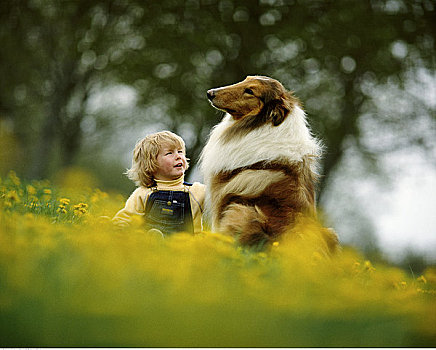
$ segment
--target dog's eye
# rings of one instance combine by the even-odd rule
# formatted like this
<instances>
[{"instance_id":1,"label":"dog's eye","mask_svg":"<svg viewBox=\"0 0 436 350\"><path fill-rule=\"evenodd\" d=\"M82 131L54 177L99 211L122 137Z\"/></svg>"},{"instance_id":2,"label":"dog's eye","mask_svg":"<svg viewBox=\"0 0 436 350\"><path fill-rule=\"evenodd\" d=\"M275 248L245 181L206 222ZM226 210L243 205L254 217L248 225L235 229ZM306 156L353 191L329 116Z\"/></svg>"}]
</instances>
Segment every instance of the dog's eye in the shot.
<instances>
[{"instance_id":1,"label":"dog's eye","mask_svg":"<svg viewBox=\"0 0 436 350\"><path fill-rule=\"evenodd\" d=\"M247 87L244 91L244 93L251 94L249 95L254 95L254 94L253 90L252 90L248 88Z\"/></svg>"}]
</instances>

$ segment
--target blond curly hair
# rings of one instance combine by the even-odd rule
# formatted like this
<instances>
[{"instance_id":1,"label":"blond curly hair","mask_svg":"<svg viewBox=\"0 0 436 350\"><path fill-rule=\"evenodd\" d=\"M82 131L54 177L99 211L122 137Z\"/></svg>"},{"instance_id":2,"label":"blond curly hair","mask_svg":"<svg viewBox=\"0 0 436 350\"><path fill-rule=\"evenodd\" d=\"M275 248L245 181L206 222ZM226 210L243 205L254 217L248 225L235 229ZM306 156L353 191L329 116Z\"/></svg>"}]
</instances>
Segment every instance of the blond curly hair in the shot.
<instances>
[{"instance_id":1,"label":"blond curly hair","mask_svg":"<svg viewBox=\"0 0 436 350\"><path fill-rule=\"evenodd\" d=\"M150 187L157 185L153 176L158 168L157 159L159 153L162 147L167 147L182 148L184 152L186 151L185 142L181 137L169 131L161 131L147 136L141 140L137 142L133 151L132 167L126 171L126 174L137 186ZM186 169L189 167L188 162Z\"/></svg>"}]
</instances>

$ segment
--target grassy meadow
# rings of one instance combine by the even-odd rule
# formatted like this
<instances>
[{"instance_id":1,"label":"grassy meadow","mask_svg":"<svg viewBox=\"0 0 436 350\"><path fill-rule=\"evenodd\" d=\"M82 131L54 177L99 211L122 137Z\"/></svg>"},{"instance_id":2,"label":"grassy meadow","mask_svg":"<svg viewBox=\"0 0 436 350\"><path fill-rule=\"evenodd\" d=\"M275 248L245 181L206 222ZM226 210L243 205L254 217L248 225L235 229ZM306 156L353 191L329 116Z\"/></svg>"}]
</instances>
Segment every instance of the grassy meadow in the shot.
<instances>
[{"instance_id":1,"label":"grassy meadow","mask_svg":"<svg viewBox=\"0 0 436 350\"><path fill-rule=\"evenodd\" d=\"M0 179L0 346L5 347L364 347L436 347L436 267L430 267L419 276L389 265L378 265L366 260L358 251L346 248L332 259L323 255L318 236L319 228L316 223L301 221L292 233L266 250L259 252L240 247L229 237L208 232L195 236L177 234L164 238L145 234L140 221L134 223L127 229L117 229L105 216L112 216L125 204L122 196L103 192L88 186L53 186L47 181L23 182L11 171L8 176Z\"/></svg>"}]
</instances>

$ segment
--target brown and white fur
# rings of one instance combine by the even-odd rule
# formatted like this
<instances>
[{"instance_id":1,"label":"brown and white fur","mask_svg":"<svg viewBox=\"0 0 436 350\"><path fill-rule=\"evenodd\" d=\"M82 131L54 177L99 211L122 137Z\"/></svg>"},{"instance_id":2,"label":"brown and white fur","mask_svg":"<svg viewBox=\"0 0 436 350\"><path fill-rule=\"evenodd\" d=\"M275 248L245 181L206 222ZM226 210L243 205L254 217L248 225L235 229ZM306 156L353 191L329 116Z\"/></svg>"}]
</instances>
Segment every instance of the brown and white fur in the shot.
<instances>
[{"instance_id":1,"label":"brown and white fur","mask_svg":"<svg viewBox=\"0 0 436 350\"><path fill-rule=\"evenodd\" d=\"M201 167L207 188L206 209L213 231L230 234L237 237L240 243L252 246L262 245L267 242L272 242L293 226L297 217L301 214L316 218L315 195L315 185L317 177L317 162L322 152L322 147L319 141L312 136L307 124L305 114L298 99L276 80L262 76L248 76L244 81L232 85L209 90L206 95L215 108L227 112L222 121L212 129L209 139L201 154Z\"/></svg>"}]
</instances>

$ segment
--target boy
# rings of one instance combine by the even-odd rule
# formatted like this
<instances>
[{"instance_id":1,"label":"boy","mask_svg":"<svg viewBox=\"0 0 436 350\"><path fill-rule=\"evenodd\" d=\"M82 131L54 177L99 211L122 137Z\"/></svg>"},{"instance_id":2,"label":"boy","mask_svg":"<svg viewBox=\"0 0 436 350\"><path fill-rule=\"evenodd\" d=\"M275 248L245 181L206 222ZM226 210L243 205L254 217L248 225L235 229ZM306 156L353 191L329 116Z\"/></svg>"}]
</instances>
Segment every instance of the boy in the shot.
<instances>
[{"instance_id":1,"label":"boy","mask_svg":"<svg viewBox=\"0 0 436 350\"><path fill-rule=\"evenodd\" d=\"M185 143L181 137L169 131L162 131L145 137L136 144L133 154L132 167L125 173L138 187L131 195L123 208L113 218L114 223L120 226L127 226L130 222L133 215L144 216L146 229L156 231L164 235L179 232L200 233L202 229L202 215L205 192L205 185L197 182L190 184L184 181L184 174L189 165L185 153Z\"/></svg>"}]
</instances>

